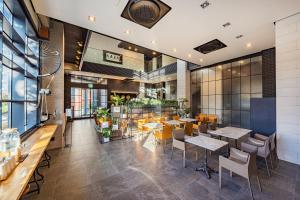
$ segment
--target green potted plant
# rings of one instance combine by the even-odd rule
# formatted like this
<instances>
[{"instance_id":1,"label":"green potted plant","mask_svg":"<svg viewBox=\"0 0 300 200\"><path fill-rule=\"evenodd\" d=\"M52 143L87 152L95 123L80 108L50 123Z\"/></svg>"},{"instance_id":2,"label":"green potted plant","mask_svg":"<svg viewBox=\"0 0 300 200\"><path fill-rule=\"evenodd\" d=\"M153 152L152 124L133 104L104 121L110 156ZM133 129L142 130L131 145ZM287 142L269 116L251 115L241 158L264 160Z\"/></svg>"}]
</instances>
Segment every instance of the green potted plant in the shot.
<instances>
[{"instance_id":1,"label":"green potted plant","mask_svg":"<svg viewBox=\"0 0 300 200\"><path fill-rule=\"evenodd\" d=\"M112 131L110 127L106 127L108 128L102 128L101 132L102 136L102 143L106 143L110 141L110 136Z\"/></svg>"}]
</instances>

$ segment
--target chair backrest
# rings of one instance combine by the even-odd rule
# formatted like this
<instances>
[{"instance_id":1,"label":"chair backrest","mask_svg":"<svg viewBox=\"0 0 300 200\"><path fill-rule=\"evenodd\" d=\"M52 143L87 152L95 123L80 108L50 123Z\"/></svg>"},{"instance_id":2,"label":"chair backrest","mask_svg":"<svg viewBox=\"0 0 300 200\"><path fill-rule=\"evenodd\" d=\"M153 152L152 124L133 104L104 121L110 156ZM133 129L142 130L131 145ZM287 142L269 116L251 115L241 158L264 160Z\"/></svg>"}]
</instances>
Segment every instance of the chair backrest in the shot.
<instances>
[{"instance_id":1,"label":"chair backrest","mask_svg":"<svg viewBox=\"0 0 300 200\"><path fill-rule=\"evenodd\" d=\"M205 114L200 113L198 116L199 123L200 122L206 122L207 120L207 115Z\"/></svg>"},{"instance_id":2,"label":"chair backrest","mask_svg":"<svg viewBox=\"0 0 300 200\"><path fill-rule=\"evenodd\" d=\"M208 128L206 123L201 123L198 127L198 133L207 133Z\"/></svg>"},{"instance_id":3,"label":"chair backrest","mask_svg":"<svg viewBox=\"0 0 300 200\"><path fill-rule=\"evenodd\" d=\"M179 120L180 118L180 116L176 115L172 117L174 121L175 120Z\"/></svg>"},{"instance_id":4,"label":"chair backrest","mask_svg":"<svg viewBox=\"0 0 300 200\"><path fill-rule=\"evenodd\" d=\"M184 129L174 129L172 132L173 141L172 144L173 147L180 149L184 151L185 151L185 145L184 138L185 132L184 134Z\"/></svg>"},{"instance_id":5,"label":"chair backrest","mask_svg":"<svg viewBox=\"0 0 300 200\"><path fill-rule=\"evenodd\" d=\"M239 150L235 148L230 148L230 157L231 157L244 163L248 165L250 161L250 154Z\"/></svg>"},{"instance_id":6,"label":"chair backrest","mask_svg":"<svg viewBox=\"0 0 300 200\"><path fill-rule=\"evenodd\" d=\"M276 132L275 132L270 136L269 141L270 139L270 149L273 151L276 147L276 142L275 144L276 136Z\"/></svg>"},{"instance_id":7,"label":"chair backrest","mask_svg":"<svg viewBox=\"0 0 300 200\"><path fill-rule=\"evenodd\" d=\"M186 122L184 128L185 134L191 136L192 136L193 132L193 123L189 122Z\"/></svg>"},{"instance_id":8,"label":"chair backrest","mask_svg":"<svg viewBox=\"0 0 300 200\"><path fill-rule=\"evenodd\" d=\"M178 140L184 142L184 138L185 134L184 129L174 129L172 132L173 139Z\"/></svg>"},{"instance_id":9,"label":"chair backrest","mask_svg":"<svg viewBox=\"0 0 300 200\"><path fill-rule=\"evenodd\" d=\"M163 132L164 134L168 134L172 135L172 133L173 129L171 125L167 124L166 123L163 127Z\"/></svg>"},{"instance_id":10,"label":"chair backrest","mask_svg":"<svg viewBox=\"0 0 300 200\"><path fill-rule=\"evenodd\" d=\"M208 122L215 123L217 123L217 116L215 115L208 115L207 119L208 117Z\"/></svg>"}]
</instances>

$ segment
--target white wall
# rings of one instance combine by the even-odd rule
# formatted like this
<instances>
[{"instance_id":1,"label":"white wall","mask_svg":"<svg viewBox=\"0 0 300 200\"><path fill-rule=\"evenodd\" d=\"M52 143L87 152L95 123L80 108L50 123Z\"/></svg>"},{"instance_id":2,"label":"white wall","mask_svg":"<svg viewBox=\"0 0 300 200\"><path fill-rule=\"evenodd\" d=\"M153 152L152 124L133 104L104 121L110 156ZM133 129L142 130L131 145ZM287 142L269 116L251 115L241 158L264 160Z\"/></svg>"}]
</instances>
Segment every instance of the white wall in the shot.
<instances>
[{"instance_id":1,"label":"white wall","mask_svg":"<svg viewBox=\"0 0 300 200\"><path fill-rule=\"evenodd\" d=\"M138 53L121 48L117 47L120 42L119 40L113 39L96 33L92 33L88 46L88 47L84 56L84 61L86 61L96 63L113 66L118 67L122 67L131 69L139 71L144 71L144 55L140 53ZM105 62L103 59L103 52L102 50L112 51L110 52L118 53L123 55L123 64L118 64L110 62Z\"/></svg>"},{"instance_id":2,"label":"white wall","mask_svg":"<svg viewBox=\"0 0 300 200\"><path fill-rule=\"evenodd\" d=\"M187 98L190 103L190 72L187 68L187 63L188 62L177 59L177 98Z\"/></svg>"},{"instance_id":3,"label":"white wall","mask_svg":"<svg viewBox=\"0 0 300 200\"><path fill-rule=\"evenodd\" d=\"M300 14L293 16L285 19L276 23L276 83L277 105L277 133L278 155L280 159L294 163L300 164Z\"/></svg>"}]
</instances>

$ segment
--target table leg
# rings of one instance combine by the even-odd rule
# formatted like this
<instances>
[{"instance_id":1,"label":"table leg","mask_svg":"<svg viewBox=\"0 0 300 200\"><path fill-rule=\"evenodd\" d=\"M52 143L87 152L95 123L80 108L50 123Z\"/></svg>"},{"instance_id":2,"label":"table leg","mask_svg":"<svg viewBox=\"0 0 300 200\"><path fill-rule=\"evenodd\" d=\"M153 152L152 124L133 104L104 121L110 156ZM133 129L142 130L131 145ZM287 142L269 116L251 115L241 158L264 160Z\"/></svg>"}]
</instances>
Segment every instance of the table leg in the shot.
<instances>
[{"instance_id":1,"label":"table leg","mask_svg":"<svg viewBox=\"0 0 300 200\"><path fill-rule=\"evenodd\" d=\"M196 167L196 171L199 171L204 172L208 179L212 178L211 177L211 173L218 173L218 172L209 167L208 164L207 149L205 149L205 161L201 167L197 168Z\"/></svg>"}]
</instances>

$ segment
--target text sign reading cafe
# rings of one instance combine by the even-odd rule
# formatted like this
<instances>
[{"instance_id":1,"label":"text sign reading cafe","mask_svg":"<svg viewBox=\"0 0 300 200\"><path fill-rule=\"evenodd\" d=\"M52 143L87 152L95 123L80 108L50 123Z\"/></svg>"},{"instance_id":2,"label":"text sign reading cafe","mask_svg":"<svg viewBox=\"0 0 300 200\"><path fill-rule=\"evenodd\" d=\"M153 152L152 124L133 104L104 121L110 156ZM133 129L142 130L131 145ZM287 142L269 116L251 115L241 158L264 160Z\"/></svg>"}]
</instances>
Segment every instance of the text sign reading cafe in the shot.
<instances>
[{"instance_id":1,"label":"text sign reading cafe","mask_svg":"<svg viewBox=\"0 0 300 200\"><path fill-rule=\"evenodd\" d=\"M108 51L105 51L104 49L103 54L103 60L108 62L119 63L117 64L122 64L122 55L120 54Z\"/></svg>"}]
</instances>

